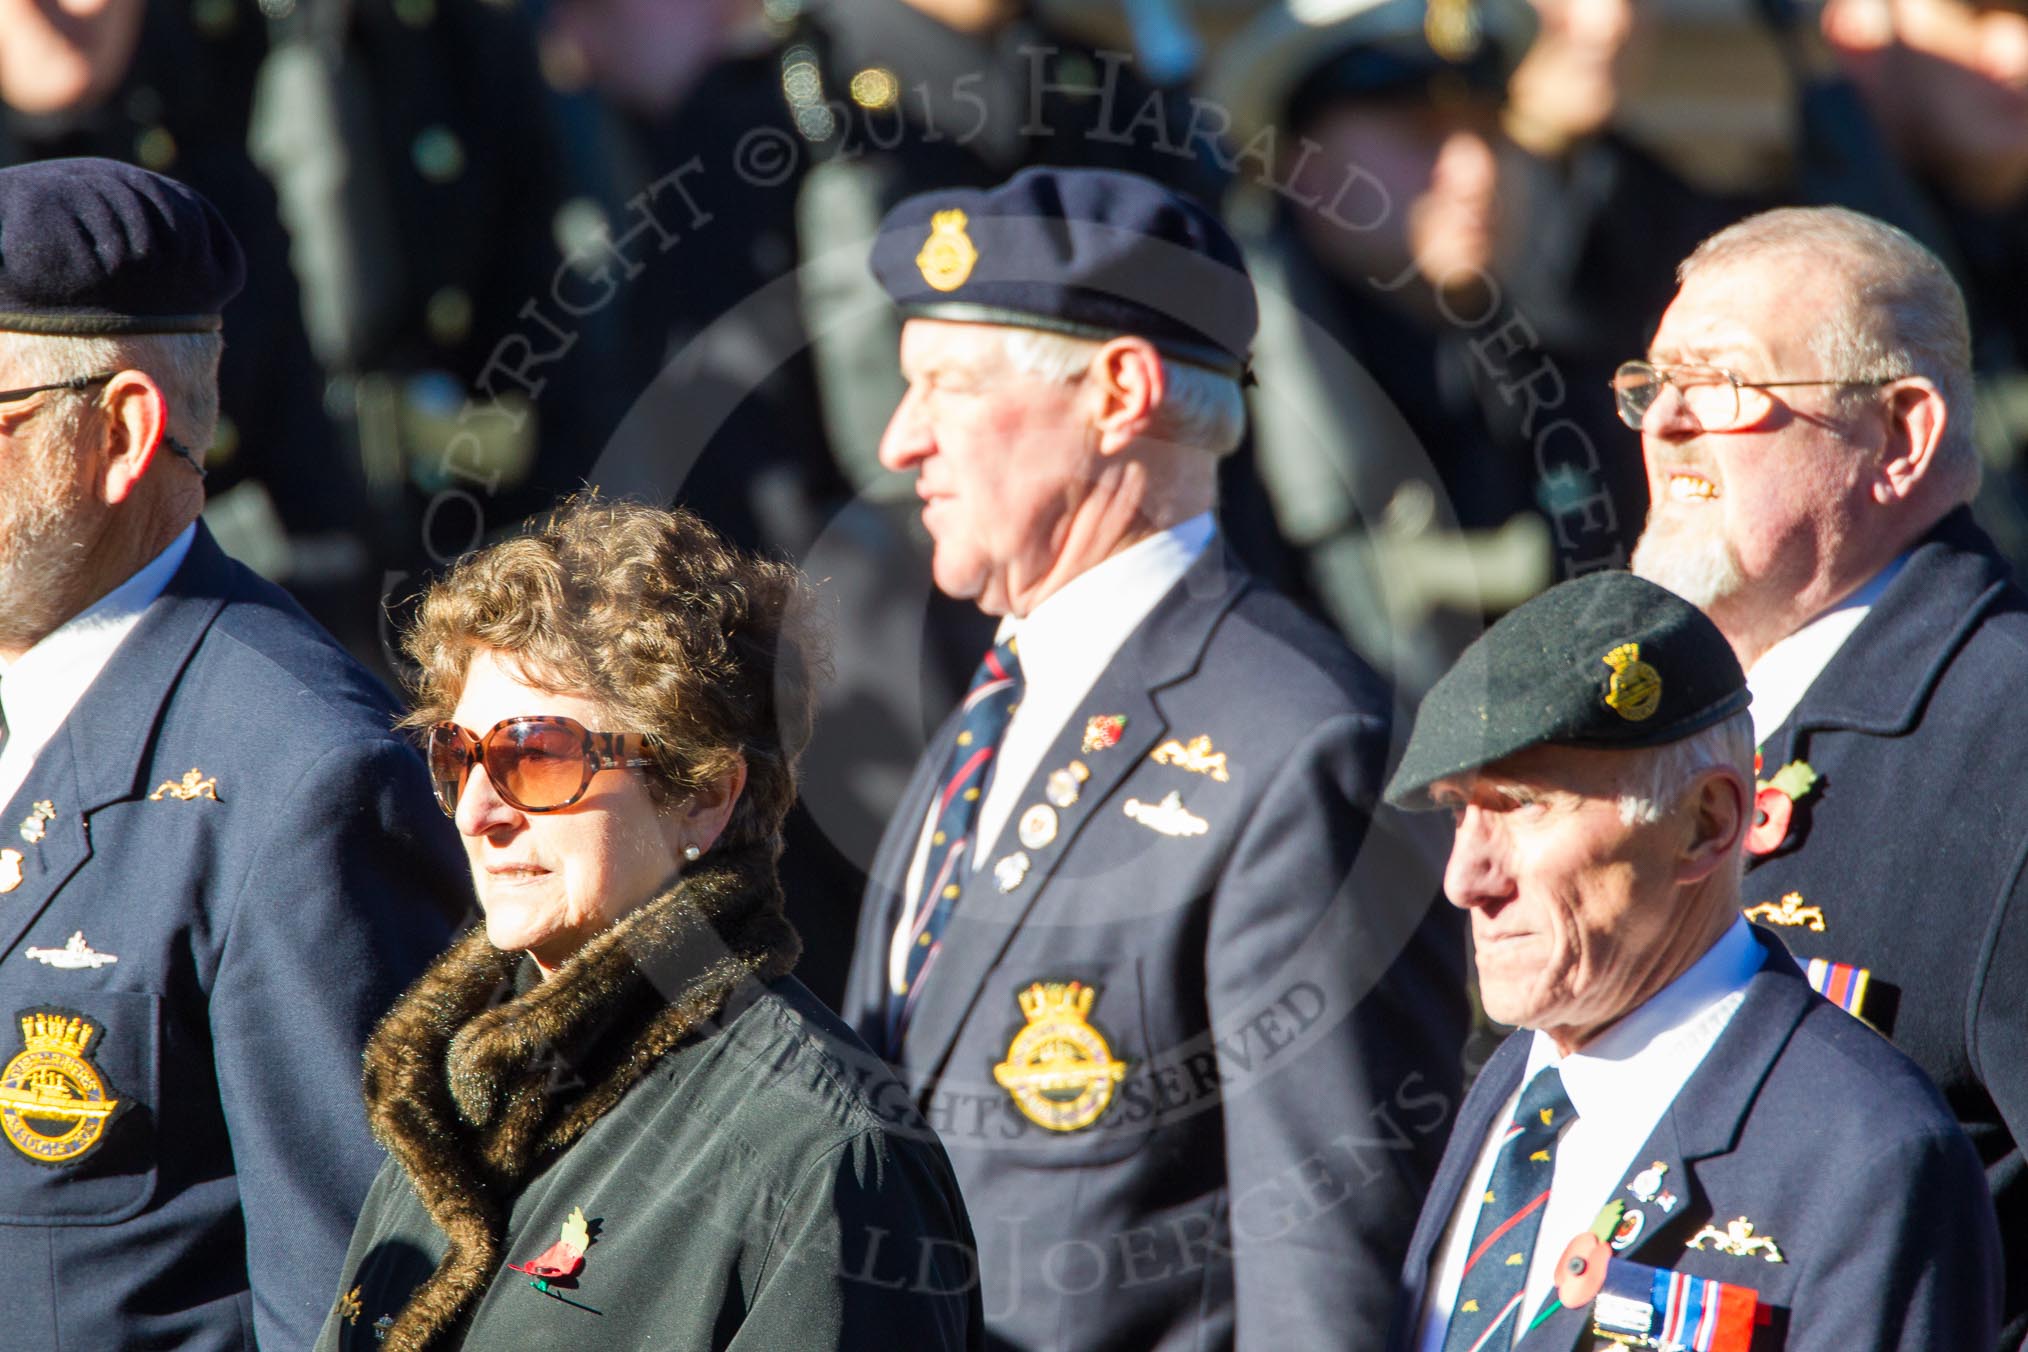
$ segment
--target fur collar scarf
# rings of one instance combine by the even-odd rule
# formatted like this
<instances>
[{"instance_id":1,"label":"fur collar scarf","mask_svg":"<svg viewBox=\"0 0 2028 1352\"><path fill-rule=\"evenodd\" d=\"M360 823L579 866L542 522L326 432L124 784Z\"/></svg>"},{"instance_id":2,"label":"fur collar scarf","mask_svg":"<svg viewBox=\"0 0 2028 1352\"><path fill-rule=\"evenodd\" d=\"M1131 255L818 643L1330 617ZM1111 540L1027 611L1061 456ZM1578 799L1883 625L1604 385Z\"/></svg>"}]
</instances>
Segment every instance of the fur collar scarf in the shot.
<instances>
[{"instance_id":1,"label":"fur collar scarf","mask_svg":"<svg viewBox=\"0 0 2028 1352\"><path fill-rule=\"evenodd\" d=\"M446 1255L397 1316L385 1342L390 1352L421 1352L457 1323L493 1277L503 1259L504 1222L523 1180L570 1146L664 1055L714 1021L743 989L789 972L801 946L784 914L771 848L757 847L714 854L662 894L596 937L547 980L535 980L533 960L493 948L480 924L455 943L393 1007L366 1046L364 1091L371 1129L407 1173L428 1213L449 1239Z\"/></svg>"}]
</instances>

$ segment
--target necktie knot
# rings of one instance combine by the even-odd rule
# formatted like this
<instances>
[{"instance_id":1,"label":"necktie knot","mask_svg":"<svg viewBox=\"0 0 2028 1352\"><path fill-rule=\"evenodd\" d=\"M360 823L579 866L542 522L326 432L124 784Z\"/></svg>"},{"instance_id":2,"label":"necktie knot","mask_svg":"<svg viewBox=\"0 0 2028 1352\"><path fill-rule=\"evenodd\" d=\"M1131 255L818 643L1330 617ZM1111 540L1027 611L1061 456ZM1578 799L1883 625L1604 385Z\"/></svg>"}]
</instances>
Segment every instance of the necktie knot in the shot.
<instances>
[{"instance_id":1,"label":"necktie knot","mask_svg":"<svg viewBox=\"0 0 2028 1352\"><path fill-rule=\"evenodd\" d=\"M1022 682L1017 642L1013 635L992 645L985 655L974 674L968 690L968 699L987 687L1010 681L1017 692Z\"/></svg>"}]
</instances>

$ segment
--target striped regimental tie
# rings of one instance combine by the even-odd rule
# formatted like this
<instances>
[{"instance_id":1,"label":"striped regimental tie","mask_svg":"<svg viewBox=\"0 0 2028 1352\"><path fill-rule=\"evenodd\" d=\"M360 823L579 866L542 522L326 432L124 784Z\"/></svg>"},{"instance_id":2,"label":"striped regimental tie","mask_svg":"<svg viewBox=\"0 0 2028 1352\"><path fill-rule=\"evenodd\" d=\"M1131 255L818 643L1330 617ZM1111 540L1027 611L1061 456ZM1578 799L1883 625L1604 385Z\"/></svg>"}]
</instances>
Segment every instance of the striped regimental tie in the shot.
<instances>
[{"instance_id":1,"label":"striped regimental tie","mask_svg":"<svg viewBox=\"0 0 2028 1352\"><path fill-rule=\"evenodd\" d=\"M891 989L888 1013L888 1048L898 1053L902 1033L919 991L934 966L948 920L972 874L967 865L982 800L990 781L999 744L1024 689L1014 638L1010 638L989 650L976 672L963 705L960 726L936 797L931 804L932 833L922 876L922 889L899 922L906 930L907 955L903 979Z\"/></svg>"},{"instance_id":2,"label":"striped regimental tie","mask_svg":"<svg viewBox=\"0 0 2028 1352\"><path fill-rule=\"evenodd\" d=\"M1512 1345L1537 1232L1551 1192L1557 1139L1577 1117L1554 1067L1540 1070L1523 1091L1514 1116L1501 1141L1489 1184L1482 1198L1470 1253L1461 1277L1442 1352L1504 1352Z\"/></svg>"}]
</instances>

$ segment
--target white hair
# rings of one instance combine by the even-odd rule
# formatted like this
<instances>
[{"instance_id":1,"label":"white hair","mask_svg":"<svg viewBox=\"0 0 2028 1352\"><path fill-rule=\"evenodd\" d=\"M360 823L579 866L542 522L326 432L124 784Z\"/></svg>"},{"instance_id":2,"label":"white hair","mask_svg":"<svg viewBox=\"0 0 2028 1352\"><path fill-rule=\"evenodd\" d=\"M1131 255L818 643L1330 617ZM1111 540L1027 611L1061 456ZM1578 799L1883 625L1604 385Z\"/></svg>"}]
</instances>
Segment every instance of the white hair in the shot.
<instances>
[{"instance_id":1,"label":"white hair","mask_svg":"<svg viewBox=\"0 0 2028 1352\"><path fill-rule=\"evenodd\" d=\"M1162 402L1154 415L1150 434L1173 443L1224 456L1238 446L1245 429L1245 403L1238 381L1230 376L1164 357L1161 362L1166 388ZM1102 344L1095 341L1035 329L1011 327L1001 330L1004 359L1016 370L1045 380L1068 383L1083 376Z\"/></svg>"},{"instance_id":2,"label":"white hair","mask_svg":"<svg viewBox=\"0 0 2028 1352\"><path fill-rule=\"evenodd\" d=\"M1842 279L1845 302L1811 337L1811 351L1825 366L1820 373L1777 373L1785 379L1815 375L1864 382L1920 375L1934 383L1943 394L1949 417L1936 453L1936 469L1956 502L1970 501L1979 487L1980 463L1973 439L1974 397L1969 320L1962 292L1940 259L1903 230L1843 207L1780 208L1751 216L1707 238L1677 268L1680 282L1697 272L1773 255L1792 255L1812 271L1830 270Z\"/></svg>"},{"instance_id":3,"label":"white hair","mask_svg":"<svg viewBox=\"0 0 2028 1352\"><path fill-rule=\"evenodd\" d=\"M1687 738L1631 755L1618 787L1618 807L1623 824L1655 823L1682 800L1699 776L1718 768L1735 770L1752 794L1754 742L1751 715L1744 710ZM1731 863L1736 875L1744 870L1744 853L1739 851Z\"/></svg>"},{"instance_id":4,"label":"white hair","mask_svg":"<svg viewBox=\"0 0 2028 1352\"><path fill-rule=\"evenodd\" d=\"M208 333L101 336L7 334L8 352L24 384L45 384L131 369L148 373L161 389L167 409L167 431L201 463L215 437L218 414L217 373L223 342L219 333ZM74 436L90 395L83 391L51 411L61 431Z\"/></svg>"}]
</instances>

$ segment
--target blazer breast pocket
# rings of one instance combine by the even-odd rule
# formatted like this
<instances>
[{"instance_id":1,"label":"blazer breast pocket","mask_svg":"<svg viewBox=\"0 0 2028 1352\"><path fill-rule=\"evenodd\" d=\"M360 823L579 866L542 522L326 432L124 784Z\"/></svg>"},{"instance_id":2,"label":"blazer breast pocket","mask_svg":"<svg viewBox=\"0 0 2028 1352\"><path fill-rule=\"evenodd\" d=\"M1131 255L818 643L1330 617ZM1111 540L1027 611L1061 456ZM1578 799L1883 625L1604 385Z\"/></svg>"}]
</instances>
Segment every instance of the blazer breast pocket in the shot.
<instances>
[{"instance_id":1,"label":"blazer breast pocket","mask_svg":"<svg viewBox=\"0 0 2028 1352\"><path fill-rule=\"evenodd\" d=\"M990 1060L988 1093L1001 1100L994 1133L1010 1162L1029 1167L1089 1167L1129 1156L1144 1145L1156 1118L1139 1086L1150 1059L1139 960L1106 964L1072 961L1014 984L998 978L986 998L1003 997L1016 1017L1002 1027L1001 1053Z\"/></svg>"},{"instance_id":2,"label":"blazer breast pocket","mask_svg":"<svg viewBox=\"0 0 2028 1352\"><path fill-rule=\"evenodd\" d=\"M123 991L52 991L45 1000L17 991L4 1015L8 1022L0 1041L0 1223L94 1225L127 1220L151 1203L157 1184L156 1119L162 1050L160 997L152 993Z\"/></svg>"}]
</instances>

